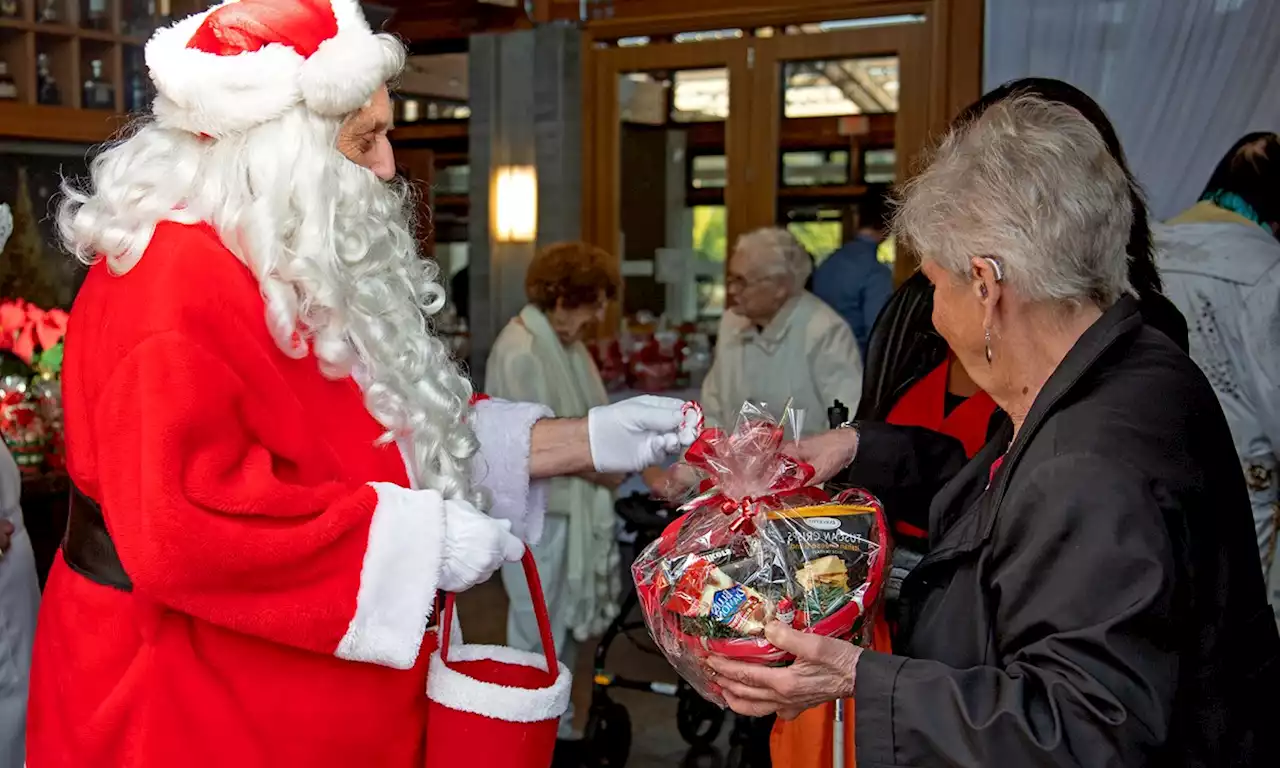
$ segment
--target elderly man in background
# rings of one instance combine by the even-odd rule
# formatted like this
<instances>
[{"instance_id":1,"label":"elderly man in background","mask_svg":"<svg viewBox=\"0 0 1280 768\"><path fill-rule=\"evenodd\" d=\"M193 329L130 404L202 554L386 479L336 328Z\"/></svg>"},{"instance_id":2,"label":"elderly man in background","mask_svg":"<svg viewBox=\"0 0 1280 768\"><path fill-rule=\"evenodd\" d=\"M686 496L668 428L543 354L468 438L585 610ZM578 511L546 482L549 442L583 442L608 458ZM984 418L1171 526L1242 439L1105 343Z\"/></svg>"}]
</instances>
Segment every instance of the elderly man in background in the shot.
<instances>
[{"instance_id":1,"label":"elderly man in background","mask_svg":"<svg viewBox=\"0 0 1280 768\"><path fill-rule=\"evenodd\" d=\"M854 409L861 393L862 365L857 343L847 323L834 310L803 288L813 268L807 252L787 230L767 227L741 236L728 263L726 286L729 307L722 320L712 366L704 381L701 401L709 423L732 427L743 401L750 400L780 407L790 401L793 407L804 411L803 434L813 434L827 429L826 411L837 399Z\"/></svg>"},{"instance_id":2,"label":"elderly man in background","mask_svg":"<svg viewBox=\"0 0 1280 768\"><path fill-rule=\"evenodd\" d=\"M1258 543L1272 607L1280 621L1280 567L1276 557L1280 494L1277 475L1277 457L1280 453L1280 245L1275 236L1280 227L1280 136L1273 133L1252 133L1241 138L1223 157L1196 205L1155 231L1167 293L1188 321L1191 355L1207 375L1225 412L1249 488Z\"/></svg>"}]
</instances>

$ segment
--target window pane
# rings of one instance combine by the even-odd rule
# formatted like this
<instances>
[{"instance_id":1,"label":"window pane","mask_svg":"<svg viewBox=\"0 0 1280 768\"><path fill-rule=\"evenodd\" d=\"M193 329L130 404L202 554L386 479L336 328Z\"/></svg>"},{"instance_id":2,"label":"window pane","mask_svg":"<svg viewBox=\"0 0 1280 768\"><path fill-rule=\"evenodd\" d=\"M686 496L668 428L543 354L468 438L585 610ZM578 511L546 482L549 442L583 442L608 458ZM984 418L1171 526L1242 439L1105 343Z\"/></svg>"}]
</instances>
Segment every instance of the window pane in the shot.
<instances>
[{"instance_id":1,"label":"window pane","mask_svg":"<svg viewBox=\"0 0 1280 768\"><path fill-rule=\"evenodd\" d=\"M677 33L673 38L674 43L684 43L717 40L735 39L743 36L742 29L722 29L720 30L711 30Z\"/></svg>"},{"instance_id":2,"label":"window pane","mask_svg":"<svg viewBox=\"0 0 1280 768\"><path fill-rule=\"evenodd\" d=\"M895 113L898 107L899 73L897 56L854 59L787 62L783 66L784 90L784 116L790 118L885 113Z\"/></svg>"},{"instance_id":3,"label":"window pane","mask_svg":"<svg viewBox=\"0 0 1280 768\"><path fill-rule=\"evenodd\" d=\"M892 148L868 150L863 154L863 182L869 184L895 183L896 179L896 151Z\"/></svg>"},{"instance_id":4,"label":"window pane","mask_svg":"<svg viewBox=\"0 0 1280 768\"><path fill-rule=\"evenodd\" d=\"M820 263L842 245L843 225L839 219L827 221L822 220L814 221L791 222L787 228L814 258L816 263Z\"/></svg>"},{"instance_id":5,"label":"window pane","mask_svg":"<svg viewBox=\"0 0 1280 768\"><path fill-rule=\"evenodd\" d=\"M725 67L714 69L677 71L674 76L674 95L671 119L677 122L705 122L725 120L729 113L729 94L728 71Z\"/></svg>"},{"instance_id":6,"label":"window pane","mask_svg":"<svg viewBox=\"0 0 1280 768\"><path fill-rule=\"evenodd\" d=\"M470 175L469 165L453 165L438 169L435 181L435 191L437 195L469 195Z\"/></svg>"},{"instance_id":7,"label":"window pane","mask_svg":"<svg viewBox=\"0 0 1280 768\"><path fill-rule=\"evenodd\" d=\"M692 158L691 186L695 189L710 189L725 188L727 181L727 158L723 155L699 155Z\"/></svg>"},{"instance_id":8,"label":"window pane","mask_svg":"<svg viewBox=\"0 0 1280 768\"><path fill-rule=\"evenodd\" d=\"M693 247L706 259L721 263L725 262L727 251L727 215L725 206L694 206L692 210L693 228L692 237ZM697 305L699 317L717 317L723 314L725 303L725 293L722 271L712 276L698 276L697 281Z\"/></svg>"},{"instance_id":9,"label":"window pane","mask_svg":"<svg viewBox=\"0 0 1280 768\"><path fill-rule=\"evenodd\" d=\"M917 14L899 15L854 19L838 20L787 26L784 32L789 35L802 34L819 34L834 31L863 28L868 28L909 24L924 23L926 16Z\"/></svg>"},{"instance_id":10,"label":"window pane","mask_svg":"<svg viewBox=\"0 0 1280 768\"><path fill-rule=\"evenodd\" d=\"M849 183L849 152L845 150L836 151L801 151L783 152L782 157L782 186L795 187L844 185Z\"/></svg>"}]
</instances>

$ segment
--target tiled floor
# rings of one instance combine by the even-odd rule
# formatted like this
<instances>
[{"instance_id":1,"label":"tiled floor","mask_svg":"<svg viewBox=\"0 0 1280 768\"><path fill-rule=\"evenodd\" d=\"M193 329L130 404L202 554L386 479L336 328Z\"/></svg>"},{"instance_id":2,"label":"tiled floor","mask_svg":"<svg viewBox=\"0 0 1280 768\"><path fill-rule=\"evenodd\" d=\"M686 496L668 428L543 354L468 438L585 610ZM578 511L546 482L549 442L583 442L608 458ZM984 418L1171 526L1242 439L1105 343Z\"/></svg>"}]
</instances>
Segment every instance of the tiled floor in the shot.
<instances>
[{"instance_id":1,"label":"tiled floor","mask_svg":"<svg viewBox=\"0 0 1280 768\"><path fill-rule=\"evenodd\" d=\"M676 699L635 691L617 691L612 697L627 708L632 722L632 748L626 768L673 768L686 765L699 768L718 768L722 764L718 755L700 759L688 758L689 749L676 728ZM505 635L506 597L498 578L473 589L459 597L459 608L467 642L502 644ZM678 678L663 658L642 652L623 638L611 645L607 669L637 679L675 682ZM590 698L594 649L593 645L580 649L574 683L576 725L580 728L585 724ZM728 735L733 721L731 715L727 718L716 745L719 755L727 751Z\"/></svg>"}]
</instances>

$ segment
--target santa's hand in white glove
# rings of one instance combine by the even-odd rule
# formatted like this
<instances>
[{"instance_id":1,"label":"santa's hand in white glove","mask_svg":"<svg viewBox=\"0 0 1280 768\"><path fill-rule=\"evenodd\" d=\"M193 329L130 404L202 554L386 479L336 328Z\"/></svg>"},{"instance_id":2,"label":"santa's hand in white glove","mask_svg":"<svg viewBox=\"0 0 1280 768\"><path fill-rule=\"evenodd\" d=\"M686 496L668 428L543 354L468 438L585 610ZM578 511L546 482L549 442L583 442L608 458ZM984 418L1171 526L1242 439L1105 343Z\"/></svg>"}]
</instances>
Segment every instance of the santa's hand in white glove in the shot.
<instances>
[{"instance_id":1,"label":"santa's hand in white glove","mask_svg":"<svg viewBox=\"0 0 1280 768\"><path fill-rule=\"evenodd\" d=\"M506 562L518 562L525 552L525 544L510 533L511 521L495 519L481 513L466 501L451 499L445 501L445 532L439 589L449 592L460 592L487 580Z\"/></svg>"},{"instance_id":2,"label":"santa's hand in white glove","mask_svg":"<svg viewBox=\"0 0 1280 768\"><path fill-rule=\"evenodd\" d=\"M637 472L662 461L693 443L701 425L701 411L696 405L672 398L644 395L606 406L591 408L587 416L590 452L597 472Z\"/></svg>"}]
</instances>

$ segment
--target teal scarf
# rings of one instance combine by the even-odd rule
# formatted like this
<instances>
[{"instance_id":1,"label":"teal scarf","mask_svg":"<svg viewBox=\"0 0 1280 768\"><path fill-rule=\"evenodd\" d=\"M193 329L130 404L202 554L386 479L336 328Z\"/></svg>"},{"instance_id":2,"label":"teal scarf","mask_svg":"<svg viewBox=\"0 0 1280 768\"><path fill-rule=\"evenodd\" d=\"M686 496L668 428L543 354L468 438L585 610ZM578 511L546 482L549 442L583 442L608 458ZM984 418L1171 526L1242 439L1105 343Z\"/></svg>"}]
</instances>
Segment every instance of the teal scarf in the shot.
<instances>
[{"instance_id":1,"label":"teal scarf","mask_svg":"<svg viewBox=\"0 0 1280 768\"><path fill-rule=\"evenodd\" d=\"M1253 207L1236 193L1218 189L1203 195L1201 201L1212 203L1218 207L1243 217L1261 226L1265 226L1260 216Z\"/></svg>"}]
</instances>

